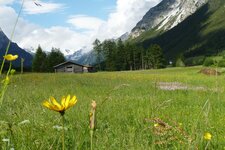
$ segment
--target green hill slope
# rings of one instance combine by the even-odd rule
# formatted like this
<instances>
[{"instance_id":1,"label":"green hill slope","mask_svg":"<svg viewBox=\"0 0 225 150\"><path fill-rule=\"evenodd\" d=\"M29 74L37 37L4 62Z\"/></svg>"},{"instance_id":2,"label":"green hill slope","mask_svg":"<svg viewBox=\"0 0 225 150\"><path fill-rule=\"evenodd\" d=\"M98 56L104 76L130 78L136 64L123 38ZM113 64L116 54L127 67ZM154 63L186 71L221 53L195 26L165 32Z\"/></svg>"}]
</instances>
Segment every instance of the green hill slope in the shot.
<instances>
[{"instance_id":1,"label":"green hill slope","mask_svg":"<svg viewBox=\"0 0 225 150\"><path fill-rule=\"evenodd\" d=\"M174 60L178 56L182 54L187 58L192 57L206 55L213 55L225 50L225 16L224 18L225 10L225 4L224 0L211 0L192 15L186 19L181 23L172 29L166 32L162 33L158 32L158 36L156 36L157 33L153 31L149 31L145 33L138 38L133 41L141 45L142 45L146 48L153 44L159 44L164 50L165 55L168 60Z\"/></svg>"}]
</instances>

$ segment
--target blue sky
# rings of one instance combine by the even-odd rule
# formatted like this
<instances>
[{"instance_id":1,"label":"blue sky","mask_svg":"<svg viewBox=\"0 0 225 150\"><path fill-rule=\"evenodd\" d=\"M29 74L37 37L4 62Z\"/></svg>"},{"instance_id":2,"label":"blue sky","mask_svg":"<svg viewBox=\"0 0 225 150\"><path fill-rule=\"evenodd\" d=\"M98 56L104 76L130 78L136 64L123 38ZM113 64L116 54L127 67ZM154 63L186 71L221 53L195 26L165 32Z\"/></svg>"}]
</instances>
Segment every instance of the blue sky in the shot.
<instances>
[{"instance_id":1,"label":"blue sky","mask_svg":"<svg viewBox=\"0 0 225 150\"><path fill-rule=\"evenodd\" d=\"M66 25L66 23L67 17L73 14L79 14L96 17L101 19L103 20L107 20L108 16L110 13L110 12L114 10L116 6L116 0L65 0L63 1L50 1L53 2L63 2L62 5L64 5L63 8L53 13L48 13L44 15L42 14L29 15L25 15L23 14L24 17L32 22L40 25L44 27L50 27L56 25ZM20 3L14 3L13 6L17 10L19 9L20 5ZM57 14L57 19L50 19L56 17ZM87 8L88 6L88 10Z\"/></svg>"},{"instance_id":2,"label":"blue sky","mask_svg":"<svg viewBox=\"0 0 225 150\"><path fill-rule=\"evenodd\" d=\"M80 49L87 51L91 51L93 41L97 38L102 41L106 39L117 38L123 34L130 31L142 18L149 9L159 3L162 0L60 0L25 0L23 11L18 23L13 41L17 42L20 47L27 49L36 49L39 43L45 51L50 51L52 47L60 48L63 53L67 55L66 51L70 49L70 54ZM0 26L6 35L9 36L11 32L19 10L22 0L0 0ZM35 2L43 6L37 6L33 3Z\"/></svg>"}]
</instances>

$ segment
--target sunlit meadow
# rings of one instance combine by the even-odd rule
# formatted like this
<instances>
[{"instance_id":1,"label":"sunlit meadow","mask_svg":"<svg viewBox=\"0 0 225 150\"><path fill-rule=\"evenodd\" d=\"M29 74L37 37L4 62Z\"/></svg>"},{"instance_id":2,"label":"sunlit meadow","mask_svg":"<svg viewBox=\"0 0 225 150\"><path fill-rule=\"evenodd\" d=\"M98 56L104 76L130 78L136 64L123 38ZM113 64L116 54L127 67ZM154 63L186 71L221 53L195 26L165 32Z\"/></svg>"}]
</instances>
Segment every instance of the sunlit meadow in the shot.
<instances>
[{"instance_id":1,"label":"sunlit meadow","mask_svg":"<svg viewBox=\"0 0 225 150\"><path fill-rule=\"evenodd\" d=\"M76 95L78 101L75 106L65 111L65 149L90 149L91 145L89 117L91 108L92 101L95 100L97 105L96 110L96 123L93 136L93 149L144 149L210 149L223 149L225 146L225 111L224 107L225 103L225 96L224 92L225 82L225 77L223 74L219 76L209 76L198 73L201 67L194 67L192 68L173 68L162 70L134 71L135 72L104 72L81 74L33 74L14 75L5 94L4 102L1 108L1 118L0 145L1 149L8 149L12 147L16 149L41 149L62 149L62 142L61 137L62 129L60 114L43 107L42 102L51 96L53 96L58 99L69 94Z\"/></svg>"},{"instance_id":2,"label":"sunlit meadow","mask_svg":"<svg viewBox=\"0 0 225 150\"><path fill-rule=\"evenodd\" d=\"M84 150L97 149L101 150L105 149L116 150L120 149L124 150L131 149L137 150L160 149L225 149L225 95L224 90L225 84L225 78L224 74L217 76L211 76L200 74L201 67L181 68L170 68L162 70L129 71L125 72L104 72L77 74L44 74L37 73L17 74L13 76L15 72L11 67L11 62L7 72L2 74L5 60L12 61L19 57L16 55L7 54L10 45L9 41L1 68L0 72L1 76L0 104L0 149L5 150L72 150L77 149ZM22 11L24 0L23 1L15 25L10 38L12 40L20 14ZM55 99L62 100L57 102Z\"/></svg>"}]
</instances>

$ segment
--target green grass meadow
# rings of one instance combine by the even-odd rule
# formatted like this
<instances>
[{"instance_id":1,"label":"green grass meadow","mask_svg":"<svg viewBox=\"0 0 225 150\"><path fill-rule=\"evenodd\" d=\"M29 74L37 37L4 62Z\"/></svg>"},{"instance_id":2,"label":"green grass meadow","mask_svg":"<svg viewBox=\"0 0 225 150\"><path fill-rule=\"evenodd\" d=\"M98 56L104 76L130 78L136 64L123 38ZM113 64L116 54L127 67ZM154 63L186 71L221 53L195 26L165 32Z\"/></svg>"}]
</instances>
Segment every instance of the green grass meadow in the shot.
<instances>
[{"instance_id":1,"label":"green grass meadow","mask_svg":"<svg viewBox=\"0 0 225 150\"><path fill-rule=\"evenodd\" d=\"M13 76L5 96L1 110L0 118L0 149L7 150L11 148L22 150L61 150L61 122L59 113L47 109L42 106L42 102L52 96L60 100L62 96L65 96L69 94L77 96L78 101L75 106L66 111L65 118L66 149L71 150L90 150L89 116L91 100L97 101L97 126L94 132L93 147L94 150L134 150L175 149L224 149L225 145L225 75L215 76L209 76L198 73L201 67L193 67L189 68L172 68L161 70L152 70L128 72L102 72L82 74L38 74L33 73ZM159 83L171 83L172 81L192 88L187 89L167 90L163 90L158 87ZM208 141L204 139L204 133L208 132L212 134L212 139Z\"/></svg>"}]
</instances>

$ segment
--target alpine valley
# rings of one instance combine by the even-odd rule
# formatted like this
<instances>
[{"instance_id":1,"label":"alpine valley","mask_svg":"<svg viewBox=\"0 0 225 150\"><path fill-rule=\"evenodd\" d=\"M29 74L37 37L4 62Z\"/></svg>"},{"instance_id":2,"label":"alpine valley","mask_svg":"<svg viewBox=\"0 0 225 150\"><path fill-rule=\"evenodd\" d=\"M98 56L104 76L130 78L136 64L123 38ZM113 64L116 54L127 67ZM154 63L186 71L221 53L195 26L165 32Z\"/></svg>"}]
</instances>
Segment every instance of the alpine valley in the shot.
<instances>
[{"instance_id":1,"label":"alpine valley","mask_svg":"<svg viewBox=\"0 0 225 150\"><path fill-rule=\"evenodd\" d=\"M175 61L178 57L182 57L187 62L191 65L196 63L190 62L199 59L204 59L205 56L217 55L222 53L225 49L225 19L224 15L225 11L225 0L162 0L159 4L149 10L130 32L123 34L120 38L125 42L133 43L146 49L153 44L157 44L160 45L166 58L167 62L171 61ZM94 51L84 53L82 49L70 55L66 55L66 59L75 61L81 64L96 64L96 59ZM13 54L19 54L19 56L25 59L25 66L31 66L32 56L28 52L18 47L17 43L12 43L9 52ZM0 57L2 57L8 42L8 39L1 29L0 32ZM14 63L18 66L20 59L19 59Z\"/></svg>"},{"instance_id":2,"label":"alpine valley","mask_svg":"<svg viewBox=\"0 0 225 150\"><path fill-rule=\"evenodd\" d=\"M130 33L126 33L120 37L123 41L133 43L141 46L146 49L153 44L157 44L161 46L164 54L166 58L167 62L172 61L176 61L177 58L180 57L184 58L188 65L199 65L193 61L203 61L206 56L217 55L221 53L225 50L225 19L223 16L225 12L225 0L162 0L159 4L149 10L131 31ZM83 61L85 57L92 57L89 55L94 53L90 53L83 56Z\"/></svg>"}]
</instances>

